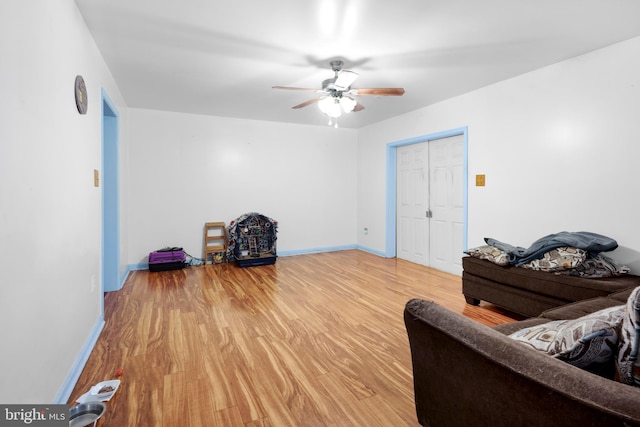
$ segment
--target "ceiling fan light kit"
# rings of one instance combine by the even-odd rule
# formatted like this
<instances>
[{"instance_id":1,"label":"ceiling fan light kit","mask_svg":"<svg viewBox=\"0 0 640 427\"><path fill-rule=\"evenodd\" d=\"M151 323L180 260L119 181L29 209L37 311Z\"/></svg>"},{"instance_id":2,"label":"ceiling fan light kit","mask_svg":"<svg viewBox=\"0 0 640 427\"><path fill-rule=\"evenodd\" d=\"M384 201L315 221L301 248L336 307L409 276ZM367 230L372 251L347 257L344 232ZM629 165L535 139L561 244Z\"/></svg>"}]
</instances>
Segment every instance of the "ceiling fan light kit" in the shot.
<instances>
[{"instance_id":1,"label":"ceiling fan light kit","mask_svg":"<svg viewBox=\"0 0 640 427\"><path fill-rule=\"evenodd\" d=\"M320 110L325 114L330 117L334 118L339 117L342 113L340 104L339 99L331 96L327 96L320 99L317 104Z\"/></svg>"},{"instance_id":2,"label":"ceiling fan light kit","mask_svg":"<svg viewBox=\"0 0 640 427\"><path fill-rule=\"evenodd\" d=\"M307 88L303 88L280 86L274 86L273 89L278 89L304 91L310 91L322 94L322 96L304 102L291 108L296 109L305 107L310 104L317 103L319 109L330 118L329 125L334 124L337 128L337 118L341 116L343 112L347 113L360 111L364 109L364 106L350 96L370 95L379 96L401 96L405 92L403 88L370 88L352 89L351 86L358 77L358 74L352 71L342 69L343 62L339 60L329 62L334 73L334 77L323 81L321 90Z\"/></svg>"},{"instance_id":3,"label":"ceiling fan light kit","mask_svg":"<svg viewBox=\"0 0 640 427\"><path fill-rule=\"evenodd\" d=\"M353 111L355 107L357 102L351 98L347 97L325 96L320 99L317 104L320 110L329 117L336 118L342 115L342 113L349 113Z\"/></svg>"}]
</instances>

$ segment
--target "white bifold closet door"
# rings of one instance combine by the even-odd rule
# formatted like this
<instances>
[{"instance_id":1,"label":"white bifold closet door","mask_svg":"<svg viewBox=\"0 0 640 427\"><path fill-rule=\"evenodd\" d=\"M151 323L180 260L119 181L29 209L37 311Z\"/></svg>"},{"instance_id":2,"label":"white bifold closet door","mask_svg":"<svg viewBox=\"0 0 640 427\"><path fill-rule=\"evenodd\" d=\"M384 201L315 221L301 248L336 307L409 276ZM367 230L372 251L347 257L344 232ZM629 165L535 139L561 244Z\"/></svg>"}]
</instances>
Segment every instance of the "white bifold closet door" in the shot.
<instances>
[{"instance_id":1,"label":"white bifold closet door","mask_svg":"<svg viewBox=\"0 0 640 427\"><path fill-rule=\"evenodd\" d=\"M464 238L464 202L463 198L464 186L464 137L461 135L397 147L397 257L403 259L454 274L461 274L461 260Z\"/></svg>"}]
</instances>

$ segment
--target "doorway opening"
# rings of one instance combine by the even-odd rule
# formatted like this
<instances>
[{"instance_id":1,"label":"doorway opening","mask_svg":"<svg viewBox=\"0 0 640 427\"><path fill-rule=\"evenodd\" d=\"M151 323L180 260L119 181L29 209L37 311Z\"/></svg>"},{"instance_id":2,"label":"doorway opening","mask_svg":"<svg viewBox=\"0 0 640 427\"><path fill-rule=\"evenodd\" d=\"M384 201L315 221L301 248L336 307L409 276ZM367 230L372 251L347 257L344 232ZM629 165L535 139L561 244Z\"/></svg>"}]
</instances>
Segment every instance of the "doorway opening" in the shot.
<instances>
[{"instance_id":1,"label":"doorway opening","mask_svg":"<svg viewBox=\"0 0 640 427\"><path fill-rule=\"evenodd\" d=\"M103 299L104 293L121 289L120 278L120 244L119 201L119 120L117 109L102 88L102 167L103 171L102 184L102 274Z\"/></svg>"}]
</instances>

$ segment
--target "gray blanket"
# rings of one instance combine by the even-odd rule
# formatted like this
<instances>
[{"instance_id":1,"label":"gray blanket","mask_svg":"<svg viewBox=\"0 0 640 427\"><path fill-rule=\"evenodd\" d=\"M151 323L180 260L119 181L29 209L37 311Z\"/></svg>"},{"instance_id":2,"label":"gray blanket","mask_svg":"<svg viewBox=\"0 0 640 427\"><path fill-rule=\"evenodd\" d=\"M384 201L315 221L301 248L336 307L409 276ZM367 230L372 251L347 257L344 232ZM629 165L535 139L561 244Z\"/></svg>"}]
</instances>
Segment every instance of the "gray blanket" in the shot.
<instances>
[{"instance_id":1,"label":"gray blanket","mask_svg":"<svg viewBox=\"0 0 640 427\"><path fill-rule=\"evenodd\" d=\"M508 254L510 264L517 266L522 265L543 257L545 253L556 248L567 246L585 250L593 255L603 252L611 251L617 248L618 244L615 240L605 236L590 232L568 232L564 231L558 233L550 234L541 238L536 241L528 248L517 247L504 243L492 238L484 238L485 242L489 245L499 248Z\"/></svg>"}]
</instances>

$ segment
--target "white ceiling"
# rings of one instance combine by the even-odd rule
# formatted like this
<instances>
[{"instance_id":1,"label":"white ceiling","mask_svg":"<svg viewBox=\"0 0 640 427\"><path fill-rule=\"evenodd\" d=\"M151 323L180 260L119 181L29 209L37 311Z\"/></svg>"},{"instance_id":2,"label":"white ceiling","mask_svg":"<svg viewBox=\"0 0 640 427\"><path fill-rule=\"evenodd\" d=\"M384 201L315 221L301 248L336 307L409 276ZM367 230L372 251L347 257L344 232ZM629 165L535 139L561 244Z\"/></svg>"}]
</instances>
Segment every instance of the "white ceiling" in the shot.
<instances>
[{"instance_id":1,"label":"white ceiling","mask_svg":"<svg viewBox=\"0 0 640 427\"><path fill-rule=\"evenodd\" d=\"M313 105L295 111L291 107L317 95L311 92L273 90L274 85L320 88L323 80L334 76L329 64L332 59L342 59L347 69L361 74L352 87L405 87L406 93L401 97L360 96L358 100L366 107L363 111L341 116L340 127L357 128L408 112L498 81L640 35L640 0L272 0L221 1L217 0L75 0L128 105L133 107L229 117L319 125L326 125L328 119Z\"/></svg>"}]
</instances>

